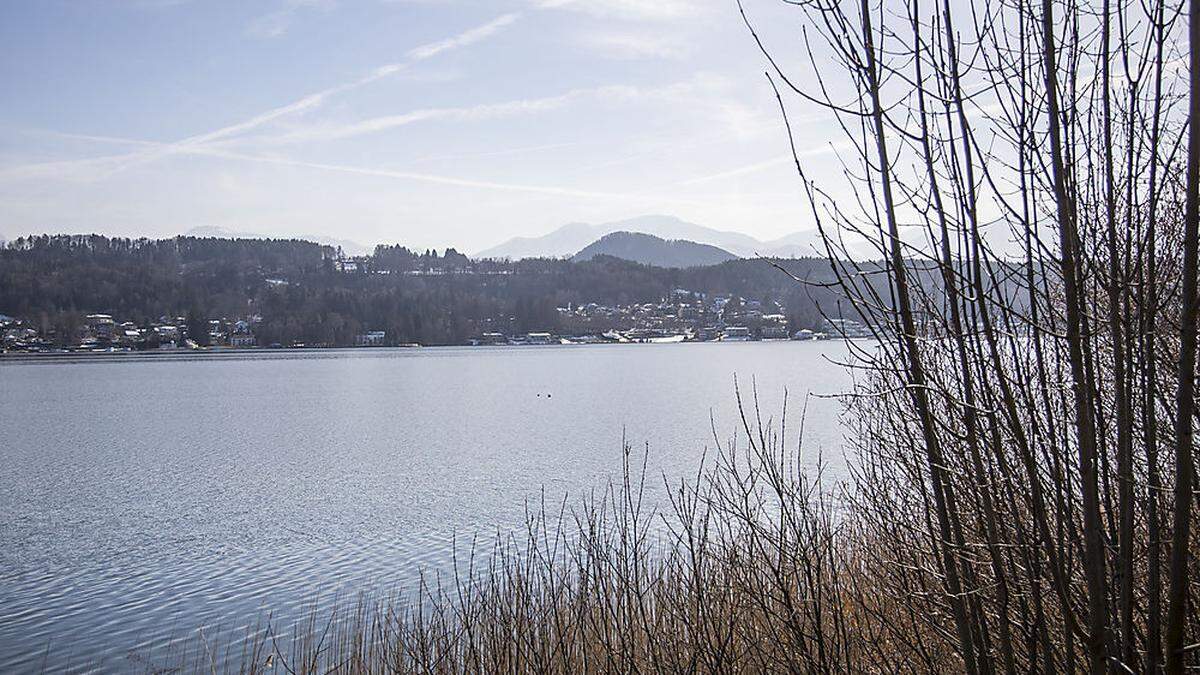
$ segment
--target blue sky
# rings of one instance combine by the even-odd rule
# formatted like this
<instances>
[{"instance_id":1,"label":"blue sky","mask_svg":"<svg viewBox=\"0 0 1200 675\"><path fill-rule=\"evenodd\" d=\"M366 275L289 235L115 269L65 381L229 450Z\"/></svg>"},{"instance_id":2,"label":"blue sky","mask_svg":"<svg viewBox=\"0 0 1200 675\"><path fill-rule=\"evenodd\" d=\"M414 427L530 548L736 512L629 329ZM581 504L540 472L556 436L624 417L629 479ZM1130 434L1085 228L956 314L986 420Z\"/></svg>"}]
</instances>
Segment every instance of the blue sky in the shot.
<instances>
[{"instance_id":1,"label":"blue sky","mask_svg":"<svg viewBox=\"0 0 1200 675\"><path fill-rule=\"evenodd\" d=\"M773 95L763 75L765 64L730 0L116 0L8 0L0 5L0 236L57 231L164 237L201 225L279 236L313 234L356 240L477 251L516 235L539 235L566 222L610 220L650 213L668 213L709 226L770 238L810 228ZM793 13L774 0L747 0L749 13L781 50L798 40ZM831 163L828 124L795 111L801 147L818 164Z\"/></svg>"}]
</instances>

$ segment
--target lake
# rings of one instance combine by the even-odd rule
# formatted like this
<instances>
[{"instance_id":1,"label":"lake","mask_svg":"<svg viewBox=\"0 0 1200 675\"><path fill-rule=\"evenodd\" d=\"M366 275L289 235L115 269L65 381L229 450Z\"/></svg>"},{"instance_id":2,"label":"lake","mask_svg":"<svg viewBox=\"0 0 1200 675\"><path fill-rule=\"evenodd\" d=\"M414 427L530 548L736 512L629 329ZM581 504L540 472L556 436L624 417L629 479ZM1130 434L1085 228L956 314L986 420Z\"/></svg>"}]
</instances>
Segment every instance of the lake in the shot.
<instances>
[{"instance_id":1,"label":"lake","mask_svg":"<svg viewBox=\"0 0 1200 675\"><path fill-rule=\"evenodd\" d=\"M648 443L651 499L662 500L661 478L693 477L703 452L715 444L710 416L723 443L738 429L734 376L747 399L754 380L764 415L779 416L785 387L789 393L789 420L798 420L807 393L832 394L849 389L846 342L820 342L343 350L185 355L117 355L41 361L0 361L0 663L15 671L95 666L108 671L128 668L138 653L208 630L243 631L271 610L279 620L321 600L413 584L419 570L446 569L452 544L521 526L526 499L573 500L620 472L623 438L640 450ZM804 444L807 457L821 451L838 472L842 434L836 399L812 398L808 404ZM796 443L799 424L791 423L787 438Z\"/></svg>"}]
</instances>

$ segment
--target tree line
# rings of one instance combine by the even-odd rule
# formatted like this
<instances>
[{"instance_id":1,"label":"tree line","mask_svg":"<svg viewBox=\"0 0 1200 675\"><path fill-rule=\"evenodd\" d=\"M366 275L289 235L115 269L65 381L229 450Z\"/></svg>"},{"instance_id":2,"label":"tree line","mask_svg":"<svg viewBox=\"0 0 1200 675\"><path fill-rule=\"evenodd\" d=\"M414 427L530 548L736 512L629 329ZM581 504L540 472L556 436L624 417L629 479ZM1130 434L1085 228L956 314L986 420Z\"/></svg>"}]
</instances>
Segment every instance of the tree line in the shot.
<instances>
[{"instance_id":1,"label":"tree line","mask_svg":"<svg viewBox=\"0 0 1200 675\"><path fill-rule=\"evenodd\" d=\"M473 260L454 250L417 252L401 246L378 246L372 255L348 259L334 248L306 241L197 238L143 239L113 238L96 235L43 235L17 239L0 248L0 312L19 318L67 343L87 313L104 313L142 325L171 317L187 317L191 323L219 317L262 317L255 330L260 343L351 345L356 334L383 329L391 343L462 344L484 332L519 333L560 329L557 307L594 303L613 306L661 301L678 288L710 295L724 294L783 304L793 322L802 327L818 325L822 300L835 304L834 294L820 287L798 285L789 275L829 282L833 278L827 263L818 259L774 260L787 274L763 260L738 260L715 266L683 269L656 268L608 257L576 263L561 259Z\"/></svg>"},{"instance_id":2,"label":"tree line","mask_svg":"<svg viewBox=\"0 0 1200 675\"><path fill-rule=\"evenodd\" d=\"M847 301L884 340L858 354L859 386L850 402L855 478L841 546L821 549L837 564L823 618L832 628L809 643L822 658L870 635L871 664L832 661L839 670L951 672L1182 672L1200 667L1194 446L1200 196L1200 0L966 2L913 0L897 3L859 2L792 2L810 48L801 64L783 62L742 14L765 57L785 126L796 109L818 108L841 123L846 185L810 172L793 144L795 167ZM843 243L850 239L874 242L887 288L871 286ZM1002 246L1016 246L1024 263L1002 293L993 272ZM931 271L942 279L937 295L916 280ZM846 188L859 199L835 199Z\"/></svg>"}]
</instances>

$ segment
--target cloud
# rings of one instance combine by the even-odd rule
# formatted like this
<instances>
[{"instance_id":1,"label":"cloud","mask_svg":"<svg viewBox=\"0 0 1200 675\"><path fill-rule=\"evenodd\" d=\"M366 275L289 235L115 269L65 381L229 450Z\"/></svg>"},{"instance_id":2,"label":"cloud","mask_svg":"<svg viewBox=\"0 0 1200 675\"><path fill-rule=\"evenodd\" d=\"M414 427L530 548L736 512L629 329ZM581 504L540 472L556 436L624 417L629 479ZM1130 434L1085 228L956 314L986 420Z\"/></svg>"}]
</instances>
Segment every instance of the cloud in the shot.
<instances>
[{"instance_id":1,"label":"cloud","mask_svg":"<svg viewBox=\"0 0 1200 675\"><path fill-rule=\"evenodd\" d=\"M48 178L85 181L93 179L100 173L114 170L122 162L127 160L131 154L122 154L67 160L38 162L16 166L0 168L0 180L22 180Z\"/></svg>"},{"instance_id":2,"label":"cloud","mask_svg":"<svg viewBox=\"0 0 1200 675\"><path fill-rule=\"evenodd\" d=\"M580 37L579 44L603 56L620 60L661 59L681 59L687 55L686 45L681 39L660 35L645 33L591 33Z\"/></svg>"},{"instance_id":3,"label":"cloud","mask_svg":"<svg viewBox=\"0 0 1200 675\"><path fill-rule=\"evenodd\" d=\"M759 172L781 166L794 164L796 158L804 159L811 157L826 155L835 155L855 148L855 144L852 140L841 138L834 141L823 141L810 146L795 149L796 157L788 154L715 173L700 176L674 183L675 186L688 186L726 179ZM809 123L820 120L828 120L827 116L809 118Z\"/></svg>"},{"instance_id":4,"label":"cloud","mask_svg":"<svg viewBox=\"0 0 1200 675\"><path fill-rule=\"evenodd\" d=\"M577 148L593 144L583 141L562 142L512 147L481 151L469 152L443 153L423 156L415 159L415 163L439 161L484 158L508 156L539 153L570 148Z\"/></svg>"},{"instance_id":5,"label":"cloud","mask_svg":"<svg viewBox=\"0 0 1200 675\"><path fill-rule=\"evenodd\" d=\"M293 12L289 10L280 10L255 18L246 28L246 34L252 37L267 39L279 37L285 34L291 23Z\"/></svg>"},{"instance_id":6,"label":"cloud","mask_svg":"<svg viewBox=\"0 0 1200 675\"><path fill-rule=\"evenodd\" d=\"M470 122L541 113L563 108L577 101L585 99L606 103L624 103L651 101L675 103L692 96L701 91L722 86L722 82L704 75L659 87L639 87L628 85L609 85L575 89L556 95L458 107L420 109L394 115L376 117L341 125L327 124L302 127L265 141L279 143L291 143L335 140L382 132L420 122L444 120Z\"/></svg>"},{"instance_id":7,"label":"cloud","mask_svg":"<svg viewBox=\"0 0 1200 675\"><path fill-rule=\"evenodd\" d=\"M246 34L254 37L268 39L280 37L288 31L299 9L314 8L324 10L330 10L335 4L335 0L284 0L282 8L257 17L246 27Z\"/></svg>"},{"instance_id":8,"label":"cloud","mask_svg":"<svg viewBox=\"0 0 1200 675\"><path fill-rule=\"evenodd\" d=\"M753 173L787 164L792 161L791 156L780 156L771 159L712 174L697 177L675 183L679 186L685 186L726 179Z\"/></svg>"},{"instance_id":9,"label":"cloud","mask_svg":"<svg viewBox=\"0 0 1200 675\"><path fill-rule=\"evenodd\" d=\"M416 61L425 60L443 52L467 46L483 40L515 22L519 17L519 13L509 13L500 16L487 23L446 39L417 47L409 51L406 55L409 59Z\"/></svg>"},{"instance_id":10,"label":"cloud","mask_svg":"<svg viewBox=\"0 0 1200 675\"><path fill-rule=\"evenodd\" d=\"M216 151L212 151L215 156L295 167L421 182L472 188L584 198L621 199L628 196L620 194L543 185L536 185L480 180L462 177L403 171L398 171L294 160L289 158L249 155Z\"/></svg>"},{"instance_id":11,"label":"cloud","mask_svg":"<svg viewBox=\"0 0 1200 675\"><path fill-rule=\"evenodd\" d=\"M130 0L128 5L141 9L154 10L170 8L190 3L192 0Z\"/></svg>"},{"instance_id":12,"label":"cloud","mask_svg":"<svg viewBox=\"0 0 1200 675\"><path fill-rule=\"evenodd\" d=\"M722 77L701 73L687 79L660 86L644 87L617 84L575 89L551 96L479 104L471 106L421 109L338 125L330 124L301 126L275 137L256 136L253 140L279 144L341 139L382 132L420 122L444 120L469 122L548 112L585 100L597 105L661 104L676 108L706 108L715 121L729 125L729 105L724 94L731 82ZM102 143L130 145L137 149L127 153L71 160L46 162L0 169L0 179L51 178L88 181L140 164L177 154L204 155L234 159L285 164L292 160L241 155L231 152L229 143L246 133L283 118L300 114L320 106L327 98L388 76L408 67L404 62L379 67L360 79L329 88L231 125L169 143L51 132L39 132ZM733 130L744 132L739 123ZM354 170L363 174L370 170Z\"/></svg>"},{"instance_id":13,"label":"cloud","mask_svg":"<svg viewBox=\"0 0 1200 675\"><path fill-rule=\"evenodd\" d=\"M210 145L189 146L179 149L171 145L136 139L129 139L106 136L92 136L76 134L55 134L70 138L107 143L115 143L162 148L172 147L177 153L275 165L438 184L462 187L574 197L617 199L623 196L619 194L554 186L481 180L464 177L354 166L297 160L285 157L241 153ZM62 168L77 169L104 164L124 156L109 156L62 162L48 162L14 169L0 170L0 178L22 177L27 178L55 174L62 177L58 170Z\"/></svg>"},{"instance_id":14,"label":"cloud","mask_svg":"<svg viewBox=\"0 0 1200 675\"><path fill-rule=\"evenodd\" d=\"M565 9L581 11L597 16L639 20L673 20L702 11L695 2L684 0L540 0L536 6L546 9Z\"/></svg>"},{"instance_id":15,"label":"cloud","mask_svg":"<svg viewBox=\"0 0 1200 675\"><path fill-rule=\"evenodd\" d=\"M284 117L299 114L318 107L332 96L356 89L409 68L414 63L444 52L474 44L513 23L519 15L510 13L442 41L411 50L408 60L380 66L361 78L324 89L242 121L166 144L153 144L142 150L123 155L39 163L0 170L0 178L17 178L52 175L57 172L74 173L80 170L93 172L100 171L118 171L137 164L155 160L179 152L185 152L210 143L242 134ZM323 0L295 0L301 4L312 4Z\"/></svg>"},{"instance_id":16,"label":"cloud","mask_svg":"<svg viewBox=\"0 0 1200 675\"><path fill-rule=\"evenodd\" d=\"M606 91L614 94L624 89L618 86L574 90L554 96L516 100L462 107L455 107L420 109L400 114L376 117L341 125L317 125L297 129L271 140L286 143L333 140L381 132L419 122L438 120L476 121L543 112L560 108L579 98L598 95Z\"/></svg>"}]
</instances>

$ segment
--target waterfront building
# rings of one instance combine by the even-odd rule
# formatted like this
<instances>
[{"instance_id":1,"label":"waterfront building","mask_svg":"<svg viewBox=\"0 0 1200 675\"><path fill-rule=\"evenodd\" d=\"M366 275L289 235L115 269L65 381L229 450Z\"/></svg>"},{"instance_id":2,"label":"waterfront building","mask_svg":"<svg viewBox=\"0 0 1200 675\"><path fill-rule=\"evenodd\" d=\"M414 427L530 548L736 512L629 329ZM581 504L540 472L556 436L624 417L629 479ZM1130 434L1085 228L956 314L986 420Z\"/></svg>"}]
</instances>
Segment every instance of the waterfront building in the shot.
<instances>
[{"instance_id":1,"label":"waterfront building","mask_svg":"<svg viewBox=\"0 0 1200 675\"><path fill-rule=\"evenodd\" d=\"M751 338L749 328L745 326L727 326L724 331L721 338L722 341L749 341Z\"/></svg>"},{"instance_id":2,"label":"waterfront building","mask_svg":"<svg viewBox=\"0 0 1200 675\"><path fill-rule=\"evenodd\" d=\"M386 345L386 331L369 331L369 332L355 336L355 345L362 347L377 347Z\"/></svg>"}]
</instances>

